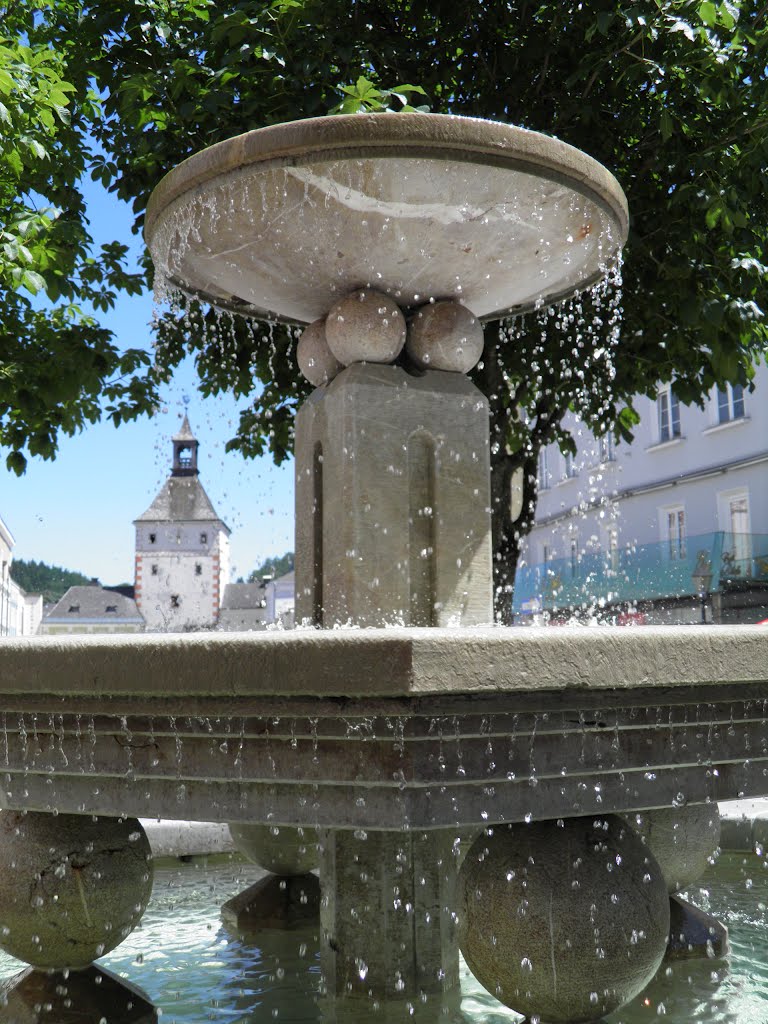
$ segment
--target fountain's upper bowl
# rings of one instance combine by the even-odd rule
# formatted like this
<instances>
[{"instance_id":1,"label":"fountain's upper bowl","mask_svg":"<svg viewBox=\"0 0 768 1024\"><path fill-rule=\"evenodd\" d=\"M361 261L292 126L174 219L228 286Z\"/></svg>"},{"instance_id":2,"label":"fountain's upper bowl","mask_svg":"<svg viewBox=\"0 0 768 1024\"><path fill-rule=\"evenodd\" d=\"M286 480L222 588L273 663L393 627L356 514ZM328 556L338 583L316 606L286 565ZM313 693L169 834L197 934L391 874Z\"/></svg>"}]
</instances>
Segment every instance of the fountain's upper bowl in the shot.
<instances>
[{"instance_id":1,"label":"fountain's upper bowl","mask_svg":"<svg viewBox=\"0 0 768 1024\"><path fill-rule=\"evenodd\" d=\"M217 144L193 156L171 171L151 194L144 232L160 278L190 295L245 315L305 323L324 315L336 299L358 287L371 286L392 296L402 308L414 308L432 299L457 298L483 319L558 301L602 278L627 238L628 218L626 199L616 179L597 161L556 139L513 126L478 119L432 114L376 114L326 117L273 125Z\"/></svg>"}]
</instances>

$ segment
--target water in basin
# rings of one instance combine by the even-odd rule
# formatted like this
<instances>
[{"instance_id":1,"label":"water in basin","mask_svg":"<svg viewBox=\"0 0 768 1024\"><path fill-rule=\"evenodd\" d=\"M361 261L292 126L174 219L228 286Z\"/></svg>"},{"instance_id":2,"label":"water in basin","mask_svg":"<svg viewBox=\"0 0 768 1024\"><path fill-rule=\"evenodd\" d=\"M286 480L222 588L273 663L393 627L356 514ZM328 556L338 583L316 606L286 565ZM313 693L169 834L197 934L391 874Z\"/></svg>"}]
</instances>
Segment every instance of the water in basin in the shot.
<instances>
[{"instance_id":1,"label":"water in basin","mask_svg":"<svg viewBox=\"0 0 768 1024\"><path fill-rule=\"evenodd\" d=\"M219 917L221 903L263 875L261 870L238 859L222 857L188 862L165 862L157 869L152 900L138 930L100 963L141 988L160 1012L160 1020L169 1024L199 1024L204 1020L259 1024L270 1020L306 1024L331 1020L330 1010L318 1003L320 976L317 929L311 926L287 931L265 929L254 935L236 934L224 926ZM651 986L629 1005L606 1018L606 1024L731 1024L764 1021L768 1016L768 881L767 860L756 856L725 852L689 894L692 901L728 925L732 949L728 961L697 959L664 964ZM445 1024L516 1024L522 1020L481 988L462 962L461 1004L444 1015ZM4 982L26 966L3 953L0 957L0 980Z\"/></svg>"}]
</instances>

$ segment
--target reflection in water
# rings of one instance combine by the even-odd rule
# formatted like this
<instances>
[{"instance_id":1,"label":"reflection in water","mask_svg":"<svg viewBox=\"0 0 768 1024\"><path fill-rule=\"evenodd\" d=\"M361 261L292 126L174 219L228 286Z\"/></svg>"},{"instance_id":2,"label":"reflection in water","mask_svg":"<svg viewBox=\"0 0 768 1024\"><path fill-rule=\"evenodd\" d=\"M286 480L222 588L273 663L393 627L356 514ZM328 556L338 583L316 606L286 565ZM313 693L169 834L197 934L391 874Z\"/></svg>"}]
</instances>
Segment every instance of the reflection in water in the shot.
<instances>
[{"instance_id":1,"label":"reflection in water","mask_svg":"<svg viewBox=\"0 0 768 1024\"><path fill-rule=\"evenodd\" d=\"M156 1024L158 1017L156 1010L139 989L104 969L92 966L82 970L50 973L29 968L6 980L0 986L0 1024L111 1024Z\"/></svg>"},{"instance_id":2,"label":"reflection in water","mask_svg":"<svg viewBox=\"0 0 768 1024\"><path fill-rule=\"evenodd\" d=\"M244 932L228 931L220 923L220 905L263 875L259 868L233 860L183 863L157 868L153 897L139 929L100 963L141 989L162 1012L161 1024L199 1024L204 1021L225 1021L234 1024L266 1024L273 1021L295 1024L328 1024L337 1018L320 997L319 942L317 926ZM768 872L762 857L725 854L687 897L728 925L732 950L728 960L682 960L663 966L650 986L633 1003L606 1018L606 1024L755 1024L768 1020L768 931L765 910L768 899ZM439 1019L446 1024L459 1021L487 1024L514 1024L522 1018L499 1004L462 968L462 1009L449 1008ZM0 976L6 979L3 991L12 999L20 964L8 956L0 957ZM110 1024L143 1024L153 1017L115 1015L116 1000L104 1015ZM36 1017L8 1016L10 1005L0 1013L0 1024L26 1024ZM53 1014L39 1020L67 1024L67 1017ZM74 993L71 998L88 1005L89 996ZM90 1016L74 1018L91 1024Z\"/></svg>"}]
</instances>

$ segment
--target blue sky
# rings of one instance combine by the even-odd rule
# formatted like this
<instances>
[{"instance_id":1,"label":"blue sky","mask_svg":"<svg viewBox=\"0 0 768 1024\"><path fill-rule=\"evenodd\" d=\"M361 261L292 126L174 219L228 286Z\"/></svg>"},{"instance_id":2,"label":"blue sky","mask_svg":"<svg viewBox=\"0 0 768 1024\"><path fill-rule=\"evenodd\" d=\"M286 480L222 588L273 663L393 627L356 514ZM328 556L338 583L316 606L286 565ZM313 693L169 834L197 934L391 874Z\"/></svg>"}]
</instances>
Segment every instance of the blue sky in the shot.
<instances>
[{"instance_id":1,"label":"blue sky","mask_svg":"<svg viewBox=\"0 0 768 1024\"><path fill-rule=\"evenodd\" d=\"M41 560L86 573L110 584L133 580L134 519L144 511L169 473L171 461L171 437L180 423L188 396L188 416L200 442L200 477L219 515L231 529L233 575L245 575L267 556L293 550L293 463L276 468L269 457L251 461L223 450L226 442L234 433L241 405L231 398L203 399L196 390L192 360L182 366L165 394L161 411L151 420L147 418L115 429L109 422L90 427L74 437L61 439L59 455L54 462L31 459L25 476L18 478L4 468L4 458L0 462L0 515L15 537L14 557ZM117 239L139 250L138 240L131 234L132 212L95 182L85 187L92 233L96 244ZM120 298L114 311L104 318L123 347L151 347L152 298L148 296Z\"/></svg>"}]
</instances>

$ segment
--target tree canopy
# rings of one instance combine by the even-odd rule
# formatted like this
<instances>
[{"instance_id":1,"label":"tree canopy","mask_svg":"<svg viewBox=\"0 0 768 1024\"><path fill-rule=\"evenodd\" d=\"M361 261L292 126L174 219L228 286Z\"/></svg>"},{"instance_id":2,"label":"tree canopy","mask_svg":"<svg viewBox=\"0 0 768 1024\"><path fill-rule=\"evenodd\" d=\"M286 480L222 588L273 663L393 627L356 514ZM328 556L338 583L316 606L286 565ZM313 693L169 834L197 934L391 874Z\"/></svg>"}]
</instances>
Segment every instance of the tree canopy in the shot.
<instances>
[{"instance_id":1,"label":"tree canopy","mask_svg":"<svg viewBox=\"0 0 768 1024\"><path fill-rule=\"evenodd\" d=\"M766 8L755 0L517 0L479 5L471 0L187 0L56 0L47 5L15 3L13 10L38 9L33 36L50 54L57 77L75 87L57 94L58 106L74 112L69 125L52 110L54 142L47 136L39 144L74 154L64 174L70 216L45 226L45 239L68 225L77 243L65 250L73 270L89 248L76 181L85 169L134 207L138 231L150 192L169 168L197 150L245 130L334 110L397 105L397 84L419 85L433 110L498 119L551 134L588 152L615 173L629 200L632 227L624 255L621 340L613 362L594 360L584 374L574 373L574 345L562 317L530 318L500 345L498 324L486 325L486 353L475 377L492 401L494 538L500 588L512 582L519 538L533 522L537 452L544 443L574 444L561 425L566 410L575 408L593 430L628 436L636 419L630 399L672 379L682 402L700 402L715 383L750 381L755 360L766 351L766 253L768 133ZM226 389L257 395L229 446L250 455L269 449L279 461L291 450L293 413L308 388L294 377L291 331L277 327L254 352L253 332L240 325L221 333L199 331L203 319L216 326L211 311L194 307L186 318L170 313L160 322L155 367L106 393L112 418L123 416L127 393L135 388L133 411L150 406L154 388L190 350L195 354L203 394ZM16 451L39 443L23 417L4 406L0 442ZM117 250L95 259L96 287L135 287L134 279L121 278ZM68 415L89 416L106 377L96 373ZM516 522L510 517L510 482L515 469L523 469L524 507ZM590 340L596 350L608 345L614 325L598 313ZM112 340L94 327L88 341L109 363ZM54 162L37 155L22 158L51 178ZM75 274L38 270L43 280L79 280ZM51 398L33 375L31 391L45 407ZM122 371L131 375L142 359L131 354ZM11 180L3 164L3 196L12 194ZM0 227L10 223L7 198ZM20 277L12 294L30 288ZM88 90L95 81L101 104Z\"/></svg>"},{"instance_id":2,"label":"tree canopy","mask_svg":"<svg viewBox=\"0 0 768 1024\"><path fill-rule=\"evenodd\" d=\"M87 585L93 582L90 578L79 572L48 564L41 561L16 559L12 562L10 573L15 582L27 593L41 593L45 603L53 603L59 600L71 586Z\"/></svg>"},{"instance_id":3,"label":"tree canopy","mask_svg":"<svg viewBox=\"0 0 768 1024\"><path fill-rule=\"evenodd\" d=\"M290 572L294 569L294 552L287 552L280 556L274 556L266 558L260 565L249 574L247 581L248 583L260 582L264 577L268 576L276 579Z\"/></svg>"},{"instance_id":4,"label":"tree canopy","mask_svg":"<svg viewBox=\"0 0 768 1024\"><path fill-rule=\"evenodd\" d=\"M149 354L138 349L121 352L110 333L97 318L114 303L118 290L134 293L142 289L142 276L125 271L126 246L115 240L94 253L80 184L91 163L89 132L99 115L99 102L89 83L87 63L80 62L76 46L61 39L51 44L49 19L71 14L72 4L0 3L0 447L6 449L8 467L22 473L27 453L50 458L55 454L59 432L71 433L107 414L117 423L148 409L154 399L154 382L140 368L150 366Z\"/></svg>"}]
</instances>

